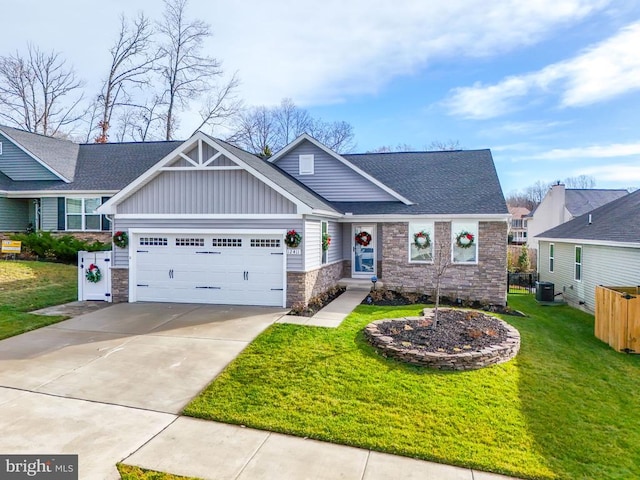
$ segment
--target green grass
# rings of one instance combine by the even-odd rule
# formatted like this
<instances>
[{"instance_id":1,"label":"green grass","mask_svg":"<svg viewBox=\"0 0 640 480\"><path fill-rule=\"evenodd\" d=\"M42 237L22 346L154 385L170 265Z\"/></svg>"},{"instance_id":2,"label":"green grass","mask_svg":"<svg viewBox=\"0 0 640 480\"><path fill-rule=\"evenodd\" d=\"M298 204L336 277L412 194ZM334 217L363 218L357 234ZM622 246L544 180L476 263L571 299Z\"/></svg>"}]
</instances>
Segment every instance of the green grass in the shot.
<instances>
[{"instance_id":1,"label":"green grass","mask_svg":"<svg viewBox=\"0 0 640 480\"><path fill-rule=\"evenodd\" d=\"M30 311L75 300L77 299L77 266L43 262L19 261L0 261L0 339L5 338L61 321L67 317L60 316L44 316L29 314Z\"/></svg>"},{"instance_id":2,"label":"green grass","mask_svg":"<svg viewBox=\"0 0 640 480\"><path fill-rule=\"evenodd\" d=\"M200 480L193 477L185 477L149 470L143 469L139 467L122 464L118 464L117 467L122 480Z\"/></svg>"},{"instance_id":3,"label":"green grass","mask_svg":"<svg viewBox=\"0 0 640 480\"><path fill-rule=\"evenodd\" d=\"M448 373L432 371L383 358L365 342L361 328L374 319L416 315L422 307L389 307L359 306L337 330L281 324L274 325L257 338L206 390L184 409L187 415L350 445L434 461L529 478L560 478L575 479L634 478L640 476L640 357L617 353L593 337L593 317L570 307L539 307L530 295L512 295L509 305L530 315L526 318L504 316L521 333L522 345L519 355L511 362L476 371Z\"/></svg>"}]
</instances>

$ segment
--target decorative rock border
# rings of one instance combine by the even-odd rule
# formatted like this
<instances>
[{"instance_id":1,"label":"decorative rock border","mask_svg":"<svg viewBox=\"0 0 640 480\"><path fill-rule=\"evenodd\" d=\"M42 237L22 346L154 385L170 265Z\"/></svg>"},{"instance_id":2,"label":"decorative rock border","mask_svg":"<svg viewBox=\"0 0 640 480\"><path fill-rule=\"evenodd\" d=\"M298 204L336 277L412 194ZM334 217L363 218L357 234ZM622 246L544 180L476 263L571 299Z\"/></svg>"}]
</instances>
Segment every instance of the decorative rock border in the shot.
<instances>
[{"instance_id":1,"label":"decorative rock border","mask_svg":"<svg viewBox=\"0 0 640 480\"><path fill-rule=\"evenodd\" d=\"M407 317L396 319L385 319L372 322L365 327L364 333L369 342L381 351L384 356L395 358L404 362L428 367L433 369L457 371L481 369L488 366L506 362L516 356L520 347L520 334L515 328L498 318L483 312L482 313L495 319L507 330L507 339L500 343L474 351L468 351L452 354L444 352L427 352L410 347L406 347L394 343L394 339L380 332L378 325L385 322L422 320L433 316L433 309L424 309L424 317ZM440 309L441 312L446 309Z\"/></svg>"}]
</instances>

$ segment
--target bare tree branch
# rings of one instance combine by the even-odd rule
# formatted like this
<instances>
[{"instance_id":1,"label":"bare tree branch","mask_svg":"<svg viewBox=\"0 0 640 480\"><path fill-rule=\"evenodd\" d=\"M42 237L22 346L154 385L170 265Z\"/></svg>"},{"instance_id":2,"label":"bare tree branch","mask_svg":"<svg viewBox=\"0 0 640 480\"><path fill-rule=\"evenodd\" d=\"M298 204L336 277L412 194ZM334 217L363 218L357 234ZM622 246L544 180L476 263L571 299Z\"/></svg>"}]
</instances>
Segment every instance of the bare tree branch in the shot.
<instances>
[{"instance_id":1,"label":"bare tree branch","mask_svg":"<svg viewBox=\"0 0 640 480\"><path fill-rule=\"evenodd\" d=\"M177 125L177 109L186 108L191 100L200 96L209 88L214 78L222 74L221 64L217 59L207 56L201 55L204 41L211 35L209 25L199 20L189 21L186 17L187 0L164 0L165 8L163 20L157 27L164 40L160 50L162 61L160 73L164 85L165 113L165 139L169 140L173 138Z\"/></svg>"},{"instance_id":2,"label":"bare tree branch","mask_svg":"<svg viewBox=\"0 0 640 480\"><path fill-rule=\"evenodd\" d=\"M213 127L223 124L233 117L238 114L242 107L242 103L236 95L237 88L239 84L239 80L236 72L230 80L225 84L219 87L214 87L205 104L200 110L201 122L194 132L199 130L206 125Z\"/></svg>"},{"instance_id":3,"label":"bare tree branch","mask_svg":"<svg viewBox=\"0 0 640 480\"><path fill-rule=\"evenodd\" d=\"M327 122L312 117L306 110L298 108L290 99L284 99L278 107L255 107L243 112L235 126L235 131L227 140L246 150L259 154L268 151L278 151L301 134L307 133L338 153L343 153L353 150L353 127L345 121Z\"/></svg>"},{"instance_id":4,"label":"bare tree branch","mask_svg":"<svg viewBox=\"0 0 640 480\"><path fill-rule=\"evenodd\" d=\"M157 57L148 53L151 45L152 29L149 21L142 13L130 23L122 14L120 20L120 28L116 42L110 50L111 58L111 65L101 93L98 98L101 114L99 125L100 131L96 142L103 143L108 141L108 134L114 111L118 107L131 100L126 89L132 85L140 85L148 83L148 75L152 70Z\"/></svg>"},{"instance_id":5,"label":"bare tree branch","mask_svg":"<svg viewBox=\"0 0 640 480\"><path fill-rule=\"evenodd\" d=\"M78 107L83 98L81 94L76 96L76 91L82 86L82 82L76 80L73 69L66 67L66 63L57 52L46 53L29 44L26 58L18 54L0 57L0 117L12 124L31 132L54 136L63 127L70 126L82 118L85 112L78 113Z\"/></svg>"}]
</instances>

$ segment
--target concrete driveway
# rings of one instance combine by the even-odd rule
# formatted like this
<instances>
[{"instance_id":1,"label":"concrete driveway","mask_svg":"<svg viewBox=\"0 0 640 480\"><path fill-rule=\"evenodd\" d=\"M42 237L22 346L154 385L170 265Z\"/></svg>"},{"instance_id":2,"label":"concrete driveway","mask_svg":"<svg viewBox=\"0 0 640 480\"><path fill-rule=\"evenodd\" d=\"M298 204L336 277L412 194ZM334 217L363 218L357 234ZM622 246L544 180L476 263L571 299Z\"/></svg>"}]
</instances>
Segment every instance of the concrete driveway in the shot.
<instances>
[{"instance_id":1,"label":"concrete driveway","mask_svg":"<svg viewBox=\"0 0 640 480\"><path fill-rule=\"evenodd\" d=\"M173 422L176 414L261 332L286 312L282 309L258 307L210 306L183 304L136 304L116 305L0 342L0 453L79 453L80 478L119 478L114 465L137 449Z\"/></svg>"}]
</instances>

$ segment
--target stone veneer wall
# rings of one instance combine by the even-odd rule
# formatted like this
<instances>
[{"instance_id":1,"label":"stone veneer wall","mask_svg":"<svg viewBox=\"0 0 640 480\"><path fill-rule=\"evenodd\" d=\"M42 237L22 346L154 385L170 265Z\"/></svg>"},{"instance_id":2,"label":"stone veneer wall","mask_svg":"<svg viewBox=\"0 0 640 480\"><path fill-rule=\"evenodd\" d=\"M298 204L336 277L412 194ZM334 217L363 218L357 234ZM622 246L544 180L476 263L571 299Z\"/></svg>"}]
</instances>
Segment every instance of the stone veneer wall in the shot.
<instances>
[{"instance_id":1,"label":"stone veneer wall","mask_svg":"<svg viewBox=\"0 0 640 480\"><path fill-rule=\"evenodd\" d=\"M485 304L506 305L507 285L507 222L479 222L478 243L478 264L450 264L441 281L441 295L468 301L478 301ZM432 296L435 289L434 264L409 263L408 223L382 223L382 245L383 253L382 270L385 275L381 278L386 288L410 291L424 291ZM439 245L446 245L449 253L451 246L451 222L435 222L435 251Z\"/></svg>"},{"instance_id":2,"label":"stone veneer wall","mask_svg":"<svg viewBox=\"0 0 640 480\"><path fill-rule=\"evenodd\" d=\"M129 298L128 296L129 290L129 269L120 267L111 267L111 284L112 302L117 303L124 302L128 302Z\"/></svg>"},{"instance_id":3,"label":"stone veneer wall","mask_svg":"<svg viewBox=\"0 0 640 480\"><path fill-rule=\"evenodd\" d=\"M303 303L306 305L311 298L324 292L338 283L343 276L344 270L344 262L340 261L309 272L287 272L287 306L291 307L296 303Z\"/></svg>"}]
</instances>

